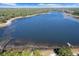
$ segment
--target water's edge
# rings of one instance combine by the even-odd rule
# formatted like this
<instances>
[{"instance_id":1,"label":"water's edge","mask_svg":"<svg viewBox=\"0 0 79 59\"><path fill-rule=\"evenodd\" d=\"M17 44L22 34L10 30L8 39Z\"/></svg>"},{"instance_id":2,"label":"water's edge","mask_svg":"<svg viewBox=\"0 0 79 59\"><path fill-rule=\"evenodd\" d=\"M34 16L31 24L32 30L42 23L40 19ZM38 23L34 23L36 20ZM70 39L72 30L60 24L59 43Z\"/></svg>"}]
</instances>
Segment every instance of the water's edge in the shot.
<instances>
[{"instance_id":1,"label":"water's edge","mask_svg":"<svg viewBox=\"0 0 79 59\"><path fill-rule=\"evenodd\" d=\"M6 27L10 25L12 22L13 21L20 18L23 18L28 17L26 18L31 17L43 14L48 14L46 13L39 13L41 14L36 14L25 16L21 16L12 18L8 20L7 21L6 23L2 23L0 24L0 28Z\"/></svg>"}]
</instances>

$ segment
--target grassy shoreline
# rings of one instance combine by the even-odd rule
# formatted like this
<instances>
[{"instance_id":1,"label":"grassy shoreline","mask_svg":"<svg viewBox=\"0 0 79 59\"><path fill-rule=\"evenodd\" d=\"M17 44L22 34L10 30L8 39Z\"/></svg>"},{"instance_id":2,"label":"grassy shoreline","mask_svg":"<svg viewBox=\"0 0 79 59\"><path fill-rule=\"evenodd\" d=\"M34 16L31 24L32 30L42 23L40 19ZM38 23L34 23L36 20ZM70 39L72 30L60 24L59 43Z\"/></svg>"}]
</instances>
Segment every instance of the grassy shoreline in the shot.
<instances>
[{"instance_id":1,"label":"grassy shoreline","mask_svg":"<svg viewBox=\"0 0 79 59\"><path fill-rule=\"evenodd\" d=\"M43 14L47 14L48 12L47 13L43 13L30 15L24 16L20 16L12 18L8 20L7 21L6 23L2 23L0 24L0 28L6 27L10 25L12 22L13 21L17 19L26 17L28 17L26 18L31 17Z\"/></svg>"},{"instance_id":2,"label":"grassy shoreline","mask_svg":"<svg viewBox=\"0 0 79 59\"><path fill-rule=\"evenodd\" d=\"M77 15L69 13L64 13L64 15L69 16L71 16L77 19L79 19L79 15Z\"/></svg>"},{"instance_id":3,"label":"grassy shoreline","mask_svg":"<svg viewBox=\"0 0 79 59\"><path fill-rule=\"evenodd\" d=\"M0 24L0 28L4 27L9 26L12 22L13 21L20 18L26 17L29 18L27 17L32 17L37 15L41 15L39 14L34 14L34 15L22 16L15 17L8 20L7 21L6 23L2 23ZM42 14L43 14L43 13L42 12Z\"/></svg>"}]
</instances>

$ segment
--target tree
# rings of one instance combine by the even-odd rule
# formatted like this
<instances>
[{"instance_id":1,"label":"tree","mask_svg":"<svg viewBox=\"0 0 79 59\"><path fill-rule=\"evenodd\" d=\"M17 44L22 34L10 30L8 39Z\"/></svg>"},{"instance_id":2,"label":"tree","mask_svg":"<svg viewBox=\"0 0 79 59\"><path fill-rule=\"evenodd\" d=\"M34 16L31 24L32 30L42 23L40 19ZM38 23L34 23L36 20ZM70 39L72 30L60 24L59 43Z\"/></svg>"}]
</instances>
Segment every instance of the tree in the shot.
<instances>
[{"instance_id":1,"label":"tree","mask_svg":"<svg viewBox=\"0 0 79 59\"><path fill-rule=\"evenodd\" d=\"M31 56L31 52L27 51L23 51L21 55L22 56Z\"/></svg>"},{"instance_id":2,"label":"tree","mask_svg":"<svg viewBox=\"0 0 79 59\"><path fill-rule=\"evenodd\" d=\"M70 47L63 47L58 50L58 55L61 56L72 56L73 55L71 51Z\"/></svg>"},{"instance_id":3,"label":"tree","mask_svg":"<svg viewBox=\"0 0 79 59\"><path fill-rule=\"evenodd\" d=\"M23 16L34 15L34 14L47 13L49 10L49 12L52 11L52 8L11 8L13 9L9 8L2 8L4 9L0 9L0 23L4 23L8 20L15 17Z\"/></svg>"},{"instance_id":4,"label":"tree","mask_svg":"<svg viewBox=\"0 0 79 59\"><path fill-rule=\"evenodd\" d=\"M36 56L41 56L40 51L36 49L36 50L33 51L33 55Z\"/></svg>"}]
</instances>

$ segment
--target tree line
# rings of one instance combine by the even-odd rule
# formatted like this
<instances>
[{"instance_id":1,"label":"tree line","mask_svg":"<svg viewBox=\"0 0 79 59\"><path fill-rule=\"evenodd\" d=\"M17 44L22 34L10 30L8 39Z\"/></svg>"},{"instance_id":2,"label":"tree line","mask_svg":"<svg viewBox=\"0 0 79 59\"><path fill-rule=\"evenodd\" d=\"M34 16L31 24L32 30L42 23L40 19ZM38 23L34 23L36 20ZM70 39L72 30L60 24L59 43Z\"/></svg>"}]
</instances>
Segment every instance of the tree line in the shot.
<instances>
[{"instance_id":1,"label":"tree line","mask_svg":"<svg viewBox=\"0 0 79 59\"><path fill-rule=\"evenodd\" d=\"M36 14L44 13L53 11L53 9L49 8L3 8L1 9L0 10L0 23L4 23L11 18L17 17L20 16L24 16Z\"/></svg>"}]
</instances>

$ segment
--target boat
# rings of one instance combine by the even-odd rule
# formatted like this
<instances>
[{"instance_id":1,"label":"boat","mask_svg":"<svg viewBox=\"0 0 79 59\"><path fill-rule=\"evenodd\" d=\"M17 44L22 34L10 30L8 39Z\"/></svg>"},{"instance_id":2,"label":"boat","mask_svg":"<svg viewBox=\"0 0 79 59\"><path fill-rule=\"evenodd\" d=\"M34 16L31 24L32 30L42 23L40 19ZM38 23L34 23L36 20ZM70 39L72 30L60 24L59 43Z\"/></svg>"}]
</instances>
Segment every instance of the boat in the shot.
<instances>
[{"instance_id":1,"label":"boat","mask_svg":"<svg viewBox=\"0 0 79 59\"><path fill-rule=\"evenodd\" d=\"M69 47L73 46L68 42L67 43L67 44Z\"/></svg>"}]
</instances>

